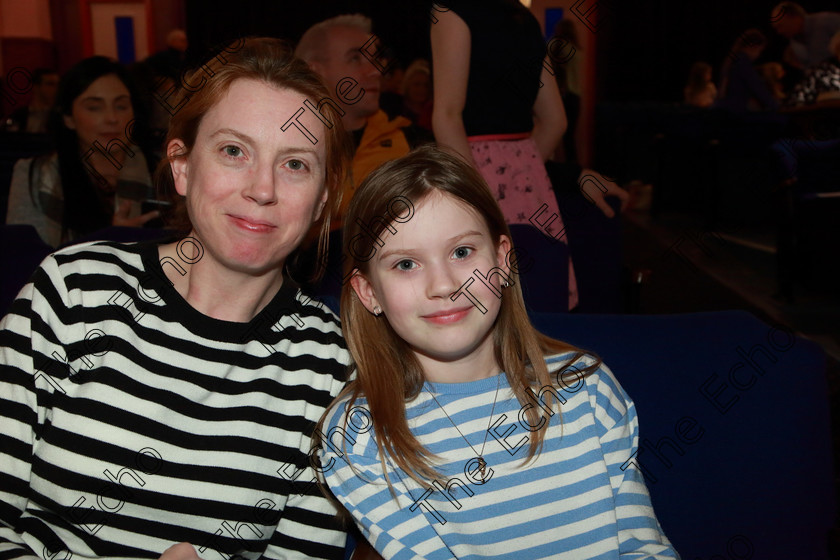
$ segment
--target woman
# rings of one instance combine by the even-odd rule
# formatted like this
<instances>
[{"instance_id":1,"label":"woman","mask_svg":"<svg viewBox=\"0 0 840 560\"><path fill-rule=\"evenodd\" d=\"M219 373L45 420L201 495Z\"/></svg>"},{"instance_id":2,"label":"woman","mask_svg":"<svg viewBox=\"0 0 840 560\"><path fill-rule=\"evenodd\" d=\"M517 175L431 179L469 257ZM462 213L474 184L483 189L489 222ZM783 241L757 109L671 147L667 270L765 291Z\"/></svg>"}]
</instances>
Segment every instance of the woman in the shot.
<instances>
[{"instance_id":1,"label":"woman","mask_svg":"<svg viewBox=\"0 0 840 560\"><path fill-rule=\"evenodd\" d=\"M767 37L757 29L747 29L735 42L721 68L721 85L719 89L717 106L735 113L744 113L757 110L774 111L779 108L779 102L763 80L756 67L755 62L763 52L767 44Z\"/></svg>"},{"instance_id":2,"label":"woman","mask_svg":"<svg viewBox=\"0 0 840 560\"><path fill-rule=\"evenodd\" d=\"M45 242L54 247L80 236L111 225L140 226L159 214L155 212L140 215L140 201L148 198L151 182L150 170L153 164L145 124L146 120L132 82L123 66L104 57L92 57L77 63L61 80L56 109L50 117L49 128L55 143L55 152L38 158L21 160L14 169L8 204L7 223L24 223L33 225Z\"/></svg>"},{"instance_id":3,"label":"woman","mask_svg":"<svg viewBox=\"0 0 840 560\"><path fill-rule=\"evenodd\" d=\"M567 242L557 202L544 163L554 152L568 124L557 85L544 60L546 51L539 25L528 9L515 0L452 0L445 3L447 11L435 13L436 22L430 27L433 62L433 105L432 125L437 142L453 149L478 169L489 186L509 223L531 223L553 238ZM603 199L605 193L621 197L625 206L628 194L596 172L584 169L578 176L578 183L586 196L610 218L615 213ZM569 309L578 303L574 270L569 262Z\"/></svg>"},{"instance_id":4,"label":"woman","mask_svg":"<svg viewBox=\"0 0 840 560\"><path fill-rule=\"evenodd\" d=\"M193 85L206 78L172 118L161 175L164 189L178 200L187 236L167 242L131 244L100 242L73 246L47 257L0 324L0 411L0 446L6 454L0 479L0 548L38 557L157 557L176 543L170 557L342 558L346 535L334 522L335 511L306 476L311 428L342 386L348 359L336 316L305 299L285 269L305 239L318 237L323 251L348 156L339 114L324 104L321 115L305 114L299 120L318 141L315 145L296 127L282 127L300 109L329 95L318 77L277 39L248 39L208 62L186 80Z\"/></svg>"},{"instance_id":5,"label":"woman","mask_svg":"<svg viewBox=\"0 0 840 560\"><path fill-rule=\"evenodd\" d=\"M431 130L431 112L432 108L431 83L431 72L428 62L422 59L417 59L409 65L405 72L401 87L403 101L402 114L424 129Z\"/></svg>"}]
</instances>

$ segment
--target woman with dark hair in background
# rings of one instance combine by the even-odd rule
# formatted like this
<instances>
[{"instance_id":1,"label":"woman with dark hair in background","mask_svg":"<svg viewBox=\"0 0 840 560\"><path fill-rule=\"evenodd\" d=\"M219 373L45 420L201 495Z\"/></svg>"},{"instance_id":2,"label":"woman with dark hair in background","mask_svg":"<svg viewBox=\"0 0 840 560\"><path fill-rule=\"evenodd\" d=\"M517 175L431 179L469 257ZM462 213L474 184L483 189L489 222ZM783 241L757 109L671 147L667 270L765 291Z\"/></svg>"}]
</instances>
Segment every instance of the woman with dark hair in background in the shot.
<instances>
[{"instance_id":1,"label":"woman with dark hair in background","mask_svg":"<svg viewBox=\"0 0 840 560\"><path fill-rule=\"evenodd\" d=\"M32 224L45 242L54 247L80 236L111 225L140 226L159 214L155 211L140 216L140 202L151 194L151 171L154 165L146 131L146 112L139 102L133 83L123 66L104 57L97 56L83 60L70 69L61 80L55 108L50 116L48 128L54 140L55 152L37 158L22 160L16 164L10 189L7 223ZM119 182L120 194L125 200L116 200Z\"/></svg>"}]
</instances>

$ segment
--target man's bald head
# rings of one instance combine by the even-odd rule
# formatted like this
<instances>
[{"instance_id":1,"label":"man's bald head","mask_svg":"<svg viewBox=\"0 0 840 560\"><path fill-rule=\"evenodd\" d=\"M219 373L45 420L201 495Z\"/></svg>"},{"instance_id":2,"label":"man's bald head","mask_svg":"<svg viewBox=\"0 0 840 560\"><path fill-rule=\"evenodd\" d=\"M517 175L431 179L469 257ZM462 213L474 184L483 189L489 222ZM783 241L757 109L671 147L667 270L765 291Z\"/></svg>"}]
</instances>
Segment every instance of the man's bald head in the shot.
<instances>
[{"instance_id":1,"label":"man's bald head","mask_svg":"<svg viewBox=\"0 0 840 560\"><path fill-rule=\"evenodd\" d=\"M372 36L372 25L370 19L360 14L338 16L313 25L302 36L295 50L295 55L304 60L322 77L328 89L346 113L341 119L348 130L356 130L362 128L368 118L379 110L380 73L363 51L369 48L368 43Z\"/></svg>"}]
</instances>

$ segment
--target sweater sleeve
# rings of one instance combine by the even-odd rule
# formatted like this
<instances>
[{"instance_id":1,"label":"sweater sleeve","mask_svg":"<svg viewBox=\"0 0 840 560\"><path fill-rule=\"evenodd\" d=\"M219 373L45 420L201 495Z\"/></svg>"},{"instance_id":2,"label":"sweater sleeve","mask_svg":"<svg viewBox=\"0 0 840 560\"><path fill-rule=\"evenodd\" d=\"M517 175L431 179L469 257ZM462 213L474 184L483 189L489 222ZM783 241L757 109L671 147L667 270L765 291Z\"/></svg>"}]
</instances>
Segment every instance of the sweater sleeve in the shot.
<instances>
[{"instance_id":1,"label":"sweater sleeve","mask_svg":"<svg viewBox=\"0 0 840 560\"><path fill-rule=\"evenodd\" d=\"M619 557L623 560L650 558L659 560L680 558L665 535L657 519L642 474L633 458L637 457L639 438L639 424L634 404L607 367L602 365L589 384L591 401L600 432L600 440L612 487L618 528L619 548Z\"/></svg>"},{"instance_id":2,"label":"sweater sleeve","mask_svg":"<svg viewBox=\"0 0 840 560\"><path fill-rule=\"evenodd\" d=\"M277 473L288 485L288 497L264 558L274 560L286 560L312 558L319 558L337 560L344 558L347 539L346 529L342 527L335 505L325 497L317 483L314 471L307 462L308 458L304 452L294 458L289 458L291 462L282 464ZM306 449L310 447L310 438L304 438ZM340 388L337 384L336 395Z\"/></svg>"},{"instance_id":3,"label":"sweater sleeve","mask_svg":"<svg viewBox=\"0 0 840 560\"><path fill-rule=\"evenodd\" d=\"M277 473L284 481L288 489L288 498L269 545L263 557L267 559L288 560L310 558L319 558L337 560L344 558L347 541L347 533L338 517L334 503L325 496L317 483L317 478L311 464L312 433L315 422L324 412L329 403L338 395L345 385L344 375L332 377L323 388L329 392L329 400L314 410L308 417L314 421L301 440L299 452L287 458L289 462L282 464ZM334 347L329 357L346 367L349 362L349 356L344 348ZM303 312L305 305L316 306L319 313L324 312L331 317L336 317L330 310L324 311L322 303L304 296L304 302L298 301L301 305L301 315L310 315Z\"/></svg>"},{"instance_id":4,"label":"sweater sleeve","mask_svg":"<svg viewBox=\"0 0 840 560\"><path fill-rule=\"evenodd\" d=\"M338 560L344 557L347 535L341 527L336 515L336 509L307 476L301 476L292 483L290 493L275 531L262 558L273 560L292 560L314 558L329 560ZM304 470L304 475L311 470Z\"/></svg>"},{"instance_id":5,"label":"sweater sleeve","mask_svg":"<svg viewBox=\"0 0 840 560\"><path fill-rule=\"evenodd\" d=\"M36 367L40 356L51 355L47 349L39 346L39 342L58 339L47 322L42 320L37 308L45 290L54 290L43 268L39 268L31 280L24 288L0 324L0 557L34 559L40 557L29 548L16 530L27 507L32 466L33 449L39 433L48 421L50 397L60 381ZM49 256L43 266L55 263ZM49 552L44 550L43 555L48 558Z\"/></svg>"},{"instance_id":6,"label":"sweater sleeve","mask_svg":"<svg viewBox=\"0 0 840 560\"><path fill-rule=\"evenodd\" d=\"M324 440L318 454L327 484L340 503L348 510L368 541L385 559L451 559L453 555L432 526L441 520L433 518L425 504L429 492L388 463L387 474L393 485L394 497L389 490L371 425L354 429L359 423L350 422L345 427L345 414L338 412L340 405L333 408L325 426Z\"/></svg>"}]
</instances>

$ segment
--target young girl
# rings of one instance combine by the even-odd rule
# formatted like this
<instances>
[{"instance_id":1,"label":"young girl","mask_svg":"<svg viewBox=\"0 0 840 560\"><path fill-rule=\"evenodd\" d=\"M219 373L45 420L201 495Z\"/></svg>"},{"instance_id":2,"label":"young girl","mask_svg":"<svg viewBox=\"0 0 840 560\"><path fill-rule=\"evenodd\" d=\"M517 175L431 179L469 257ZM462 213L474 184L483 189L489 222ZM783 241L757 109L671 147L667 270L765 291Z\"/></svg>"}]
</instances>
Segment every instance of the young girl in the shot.
<instances>
[{"instance_id":1,"label":"young girl","mask_svg":"<svg viewBox=\"0 0 840 560\"><path fill-rule=\"evenodd\" d=\"M601 360L569 345L541 335L529 323L516 273L517 259L502 212L478 172L460 158L427 146L380 167L362 183L350 205L343 238L349 271L358 269L342 291L341 318L357 374L322 418L315 449L327 484L380 554L386 558L538 558L678 557L656 520L643 479L632 460L638 443L638 424L633 403Z\"/></svg>"}]
</instances>

